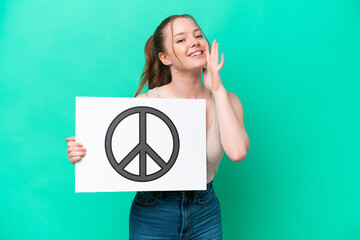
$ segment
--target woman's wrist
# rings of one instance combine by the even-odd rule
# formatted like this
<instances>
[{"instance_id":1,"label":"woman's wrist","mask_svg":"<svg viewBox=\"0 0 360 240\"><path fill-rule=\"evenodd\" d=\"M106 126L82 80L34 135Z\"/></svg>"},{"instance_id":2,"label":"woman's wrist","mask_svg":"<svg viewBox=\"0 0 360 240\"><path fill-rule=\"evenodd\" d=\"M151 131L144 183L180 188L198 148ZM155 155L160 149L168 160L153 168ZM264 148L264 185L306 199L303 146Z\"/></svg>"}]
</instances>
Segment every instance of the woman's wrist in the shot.
<instances>
[{"instance_id":1,"label":"woman's wrist","mask_svg":"<svg viewBox=\"0 0 360 240\"><path fill-rule=\"evenodd\" d=\"M224 86L222 85L224 84L220 84L219 88L216 90L212 90L212 94L213 94L215 98L220 95L226 94L227 92Z\"/></svg>"}]
</instances>

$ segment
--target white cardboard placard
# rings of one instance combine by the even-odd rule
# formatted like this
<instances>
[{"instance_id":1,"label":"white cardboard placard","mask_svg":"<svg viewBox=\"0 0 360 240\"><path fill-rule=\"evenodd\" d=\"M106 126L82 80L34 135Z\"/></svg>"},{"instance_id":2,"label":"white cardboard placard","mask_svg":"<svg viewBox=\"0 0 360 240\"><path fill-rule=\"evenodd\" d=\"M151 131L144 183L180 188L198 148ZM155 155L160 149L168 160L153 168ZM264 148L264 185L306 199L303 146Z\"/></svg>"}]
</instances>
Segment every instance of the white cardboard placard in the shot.
<instances>
[{"instance_id":1,"label":"white cardboard placard","mask_svg":"<svg viewBox=\"0 0 360 240\"><path fill-rule=\"evenodd\" d=\"M206 190L206 103L204 99L182 99L148 98L90 97L76 97L76 142L82 142L88 153L75 166L75 192L102 192L125 191L161 191L192 190Z\"/></svg>"}]
</instances>

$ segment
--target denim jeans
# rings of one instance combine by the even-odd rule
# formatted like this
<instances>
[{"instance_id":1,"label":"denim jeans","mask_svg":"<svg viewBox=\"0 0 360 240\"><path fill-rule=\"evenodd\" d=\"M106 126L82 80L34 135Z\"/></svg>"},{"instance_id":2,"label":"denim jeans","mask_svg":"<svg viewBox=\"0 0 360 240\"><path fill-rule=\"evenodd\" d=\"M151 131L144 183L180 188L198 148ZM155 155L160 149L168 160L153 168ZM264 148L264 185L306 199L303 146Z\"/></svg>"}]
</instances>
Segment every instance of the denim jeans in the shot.
<instances>
[{"instance_id":1,"label":"denim jeans","mask_svg":"<svg viewBox=\"0 0 360 240\"><path fill-rule=\"evenodd\" d=\"M144 240L148 239L165 240L178 240L182 239L191 240L218 240L222 239L221 213L220 204L215 193L212 182L207 184L207 190L199 191L165 191L137 192L131 206L129 224L129 234L130 240Z\"/></svg>"}]
</instances>

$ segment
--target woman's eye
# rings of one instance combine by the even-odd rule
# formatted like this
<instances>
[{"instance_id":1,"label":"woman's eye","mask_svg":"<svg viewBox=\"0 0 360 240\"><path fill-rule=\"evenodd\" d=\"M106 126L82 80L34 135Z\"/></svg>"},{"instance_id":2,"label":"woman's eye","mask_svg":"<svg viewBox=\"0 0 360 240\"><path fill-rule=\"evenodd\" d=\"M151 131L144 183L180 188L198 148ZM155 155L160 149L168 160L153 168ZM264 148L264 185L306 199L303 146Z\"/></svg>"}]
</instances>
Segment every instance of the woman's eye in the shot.
<instances>
[{"instance_id":1,"label":"woman's eye","mask_svg":"<svg viewBox=\"0 0 360 240\"><path fill-rule=\"evenodd\" d=\"M202 35L198 35L198 36L195 37L197 38L203 38L203 36ZM184 39L180 39L182 40L178 40L177 43L184 41Z\"/></svg>"}]
</instances>

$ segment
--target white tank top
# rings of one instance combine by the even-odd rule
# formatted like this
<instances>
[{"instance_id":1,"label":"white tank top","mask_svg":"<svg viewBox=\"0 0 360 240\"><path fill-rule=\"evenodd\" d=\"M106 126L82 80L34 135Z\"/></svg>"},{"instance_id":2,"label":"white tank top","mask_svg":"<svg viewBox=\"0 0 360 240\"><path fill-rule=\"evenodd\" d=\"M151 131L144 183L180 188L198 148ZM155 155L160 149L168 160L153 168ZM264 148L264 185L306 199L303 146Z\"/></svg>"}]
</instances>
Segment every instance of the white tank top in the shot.
<instances>
[{"instance_id":1,"label":"white tank top","mask_svg":"<svg viewBox=\"0 0 360 240\"><path fill-rule=\"evenodd\" d=\"M207 168L207 183L211 182L214 178L214 177L217 172L219 164L224 154L224 150L222 146L220 138L220 134L217 115L216 110L215 100L212 94L212 123L210 129L206 133L206 146ZM158 94L157 87L153 88L154 89L149 89L148 94L148 98L158 98Z\"/></svg>"}]
</instances>

